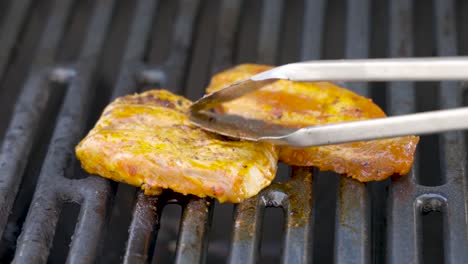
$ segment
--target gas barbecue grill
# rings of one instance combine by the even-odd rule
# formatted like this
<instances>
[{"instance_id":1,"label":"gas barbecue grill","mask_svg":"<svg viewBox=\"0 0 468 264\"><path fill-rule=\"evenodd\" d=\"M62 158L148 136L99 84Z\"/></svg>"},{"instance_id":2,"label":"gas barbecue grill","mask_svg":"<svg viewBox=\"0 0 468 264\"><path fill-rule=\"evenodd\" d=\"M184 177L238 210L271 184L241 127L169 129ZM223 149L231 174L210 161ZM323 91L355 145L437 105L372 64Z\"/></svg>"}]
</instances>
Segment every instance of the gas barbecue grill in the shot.
<instances>
[{"instance_id":1,"label":"gas barbecue grill","mask_svg":"<svg viewBox=\"0 0 468 264\"><path fill-rule=\"evenodd\" d=\"M468 2L460 0L391 0L381 1L359 0L265 0L261 1L235 0L139 0L135 1L107 0L50 0L44 1L14 0L0 2L0 187L0 262L33 263L168 263L255 263L307 263L466 263L468 259L468 206L465 133L461 131L422 137L412 172L407 177L365 184L328 172L320 172L313 168L289 168L281 164L276 181L257 196L235 206L168 191L157 197L145 196L135 188L86 174L75 159L73 148L93 125L105 105L116 97L157 87L163 87L194 100L201 96L212 74L239 63L249 62L279 64L303 60L351 58L468 55ZM371 97L391 115L467 105L466 86L456 82L346 84L349 88L363 95Z\"/></svg>"}]
</instances>

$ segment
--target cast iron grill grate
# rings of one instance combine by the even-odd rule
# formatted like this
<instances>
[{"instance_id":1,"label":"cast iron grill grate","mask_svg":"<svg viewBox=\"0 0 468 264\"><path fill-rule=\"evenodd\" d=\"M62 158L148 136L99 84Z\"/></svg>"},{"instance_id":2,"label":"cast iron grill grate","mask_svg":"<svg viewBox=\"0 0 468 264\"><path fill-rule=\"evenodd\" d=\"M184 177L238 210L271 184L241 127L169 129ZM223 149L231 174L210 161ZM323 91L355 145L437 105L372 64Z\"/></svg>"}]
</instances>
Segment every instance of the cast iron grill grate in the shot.
<instances>
[{"instance_id":1,"label":"cast iron grill grate","mask_svg":"<svg viewBox=\"0 0 468 264\"><path fill-rule=\"evenodd\" d=\"M310 168L281 168L278 180L259 195L235 207L204 199L167 192L158 197L147 197L132 187L121 185L83 173L74 157L74 147L93 124L104 106L115 97L160 86L193 99L200 98L211 74L237 64L247 62L275 64L314 59L419 56L468 55L467 1L443 1L395 0L380 1L358 0L265 0L261 1L223 0L145 0L131 1L109 0L90 1L58 0L38 1L20 0L0 2L0 140L0 258L1 262L32 263L61 262L86 263L137 263L174 261L180 263L213 262L247 263L281 261L285 263L325 262L350 263L441 263L461 263L467 259L468 215L465 133L457 132L422 138L417 161L410 175L397 180L365 184ZM466 105L466 89L460 82L414 83L397 83L347 84L356 92L373 98L392 115ZM172 204L180 205L179 211L170 209Z\"/></svg>"}]
</instances>

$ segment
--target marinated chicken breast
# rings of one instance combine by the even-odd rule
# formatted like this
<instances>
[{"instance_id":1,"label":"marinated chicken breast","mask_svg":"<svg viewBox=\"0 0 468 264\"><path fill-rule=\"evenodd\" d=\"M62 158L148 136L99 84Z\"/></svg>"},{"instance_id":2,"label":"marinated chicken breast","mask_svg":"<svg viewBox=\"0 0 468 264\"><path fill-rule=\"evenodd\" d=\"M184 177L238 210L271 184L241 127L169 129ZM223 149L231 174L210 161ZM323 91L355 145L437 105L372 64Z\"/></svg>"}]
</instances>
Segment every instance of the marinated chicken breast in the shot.
<instances>
[{"instance_id":1,"label":"marinated chicken breast","mask_svg":"<svg viewBox=\"0 0 468 264\"><path fill-rule=\"evenodd\" d=\"M327 82L301 83L284 80L279 80L257 91L224 104L216 110L222 113L241 115L248 118L264 120L276 124L298 128L307 126L384 117L385 113L369 99L360 96L350 91ZM406 175L411 168L414 158L414 154L419 138L414 136L316 147L303 148L281 147L279 159L287 164L301 166L315 166L322 170L332 170L340 174L344 174L363 182L378 180L382 180L394 174ZM249 77L272 68L271 66L247 64L238 66L218 74L213 77L207 91L209 93L216 91L229 84Z\"/></svg>"},{"instance_id":2,"label":"marinated chicken breast","mask_svg":"<svg viewBox=\"0 0 468 264\"><path fill-rule=\"evenodd\" d=\"M76 148L76 155L87 172L140 187L148 194L158 194L162 188L169 188L179 193L196 195L202 197L208 196L216 198L220 201L238 202L255 195L263 188L270 184L276 173L278 155L275 147L269 144L260 144L244 141L234 141L202 130L191 125L186 114L191 101L163 90L153 90L140 94L125 96L117 99L106 108L95 126Z\"/></svg>"}]
</instances>

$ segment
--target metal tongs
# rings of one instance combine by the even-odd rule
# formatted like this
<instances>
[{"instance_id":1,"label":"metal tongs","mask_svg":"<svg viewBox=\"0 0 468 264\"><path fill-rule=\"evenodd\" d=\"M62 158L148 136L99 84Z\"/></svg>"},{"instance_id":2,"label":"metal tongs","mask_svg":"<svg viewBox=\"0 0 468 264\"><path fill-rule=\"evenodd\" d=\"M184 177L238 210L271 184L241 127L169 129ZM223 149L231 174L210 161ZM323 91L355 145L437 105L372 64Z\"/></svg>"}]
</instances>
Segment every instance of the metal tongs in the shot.
<instances>
[{"instance_id":1,"label":"metal tongs","mask_svg":"<svg viewBox=\"0 0 468 264\"><path fill-rule=\"evenodd\" d=\"M289 128L259 120L248 119L240 116L234 115L219 114L208 110L224 102L230 101L251 92L260 89L264 86L280 79L302 82L327 81L408 81L468 80L468 57L439 57L437 58L411 58L315 61L294 63L280 66L227 86L196 101L190 108L190 118L194 124L206 130L235 138L257 141L264 141L280 145L286 145L300 147L334 144L411 135L420 135L457 130L468 129L468 107L419 113L383 118L359 121L312 126L298 129Z\"/></svg>"}]
</instances>

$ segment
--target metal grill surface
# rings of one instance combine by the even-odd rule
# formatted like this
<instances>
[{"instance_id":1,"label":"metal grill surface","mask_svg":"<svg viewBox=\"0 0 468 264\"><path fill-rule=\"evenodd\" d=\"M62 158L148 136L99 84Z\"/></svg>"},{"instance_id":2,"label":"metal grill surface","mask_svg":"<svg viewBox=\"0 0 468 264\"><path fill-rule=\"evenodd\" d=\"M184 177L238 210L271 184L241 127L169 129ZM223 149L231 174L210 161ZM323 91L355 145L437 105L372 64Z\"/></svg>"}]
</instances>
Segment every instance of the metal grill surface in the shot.
<instances>
[{"instance_id":1,"label":"metal grill surface","mask_svg":"<svg viewBox=\"0 0 468 264\"><path fill-rule=\"evenodd\" d=\"M468 206L465 132L454 132L422 138L415 166L409 176L366 185L330 172L320 172L313 168L287 168L281 164L277 180L258 195L236 206L221 205L210 199L203 199L166 192L157 197L145 196L134 188L83 173L74 157L74 147L96 120L106 103L120 96L160 86L193 99L200 97L212 74L242 62L277 64L304 60L349 58L468 55L468 22L463 16L468 10L467 1L367 0L273 0L253 1L231 0L143 0L131 1L103 0L95 1L55 0L41 1L19 0L0 3L0 177L0 258L2 262L29 263L63 262L76 263L143 263L161 261L184 263L214 262L247 263L278 261L285 263L333 262L340 263L440 263L462 263L468 259ZM466 88L461 82L417 83L346 83L350 89L376 100L391 116L436 108L449 108L466 105ZM165 237L170 226L175 226L175 244ZM276 240L269 251L266 237L271 233ZM180 207L180 217L169 209L174 203Z\"/></svg>"}]
</instances>

